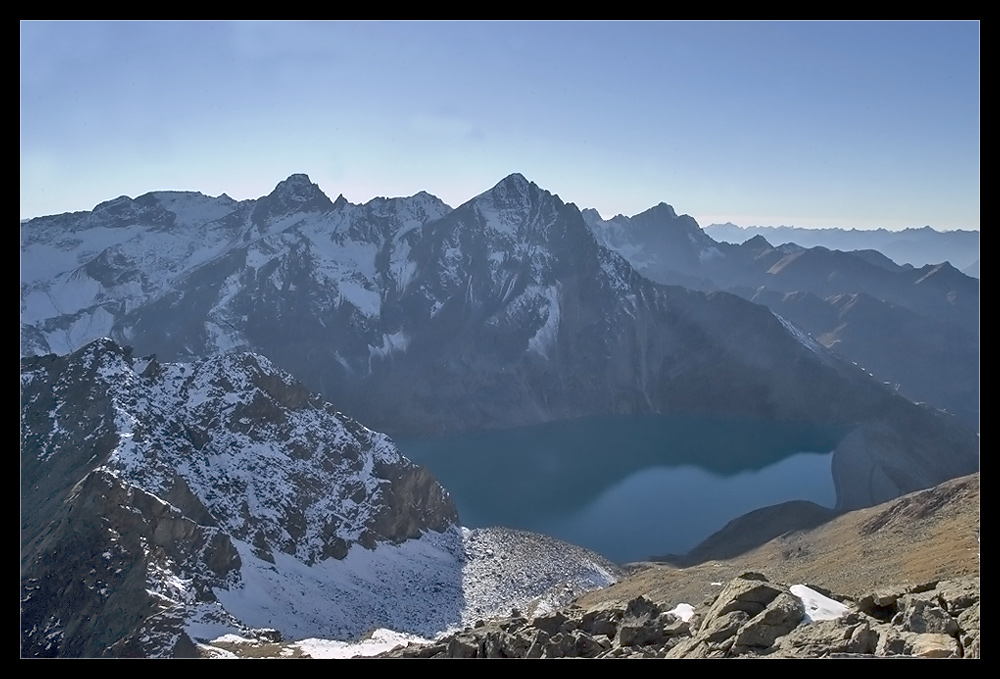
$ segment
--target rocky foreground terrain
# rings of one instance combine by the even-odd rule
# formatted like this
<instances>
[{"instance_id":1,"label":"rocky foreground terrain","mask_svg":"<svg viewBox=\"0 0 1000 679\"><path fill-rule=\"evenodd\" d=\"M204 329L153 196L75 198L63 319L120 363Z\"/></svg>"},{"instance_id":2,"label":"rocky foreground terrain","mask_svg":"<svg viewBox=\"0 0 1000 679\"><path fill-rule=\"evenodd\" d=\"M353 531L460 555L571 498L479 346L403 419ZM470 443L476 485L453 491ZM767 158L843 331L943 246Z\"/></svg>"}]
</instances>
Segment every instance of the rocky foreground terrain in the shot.
<instances>
[{"instance_id":1,"label":"rocky foreground terrain","mask_svg":"<svg viewBox=\"0 0 1000 679\"><path fill-rule=\"evenodd\" d=\"M487 621L430 644L411 644L384 654L389 657L576 657L705 658L728 657L924 657L979 658L980 601L979 560L979 474L975 474L872 508L848 513L810 530L788 532L744 554L725 559L712 559L683 568L665 564L643 564L619 584L585 595L568 607L529 618L516 612L509 618ZM738 527L753 532L753 518L742 517ZM724 540L717 538L708 548L717 550ZM688 610L686 601L702 602Z\"/></svg>"},{"instance_id":2,"label":"rocky foreground terrain","mask_svg":"<svg viewBox=\"0 0 1000 679\"><path fill-rule=\"evenodd\" d=\"M809 595L816 591L770 583L763 574L747 572L730 581L713 601L706 602L706 613L688 616L684 609L670 609L642 596L627 601L589 608L574 606L530 619L520 616L485 623L430 644L412 644L387 653L385 657L435 658L717 658L764 656L773 658L891 656L938 658L979 658L979 578L971 578L876 590L858 601L845 604L821 594L830 609L798 597L796 591Z\"/></svg>"}]
</instances>

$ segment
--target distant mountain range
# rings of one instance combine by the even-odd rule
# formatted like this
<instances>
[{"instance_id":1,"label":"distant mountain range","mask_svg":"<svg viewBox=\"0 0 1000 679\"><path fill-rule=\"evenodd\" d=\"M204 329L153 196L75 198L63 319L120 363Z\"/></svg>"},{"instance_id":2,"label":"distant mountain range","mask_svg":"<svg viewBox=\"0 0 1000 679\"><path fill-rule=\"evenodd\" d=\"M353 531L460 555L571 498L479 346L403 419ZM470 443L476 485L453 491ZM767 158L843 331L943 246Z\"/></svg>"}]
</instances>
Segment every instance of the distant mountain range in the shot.
<instances>
[{"instance_id":1,"label":"distant mountain range","mask_svg":"<svg viewBox=\"0 0 1000 679\"><path fill-rule=\"evenodd\" d=\"M707 225L704 231L718 241L739 244L759 235L776 245L792 243L805 247L823 247L845 251L876 250L899 264L909 264L916 267L947 262L969 275L977 277L980 255L980 231L937 231L929 226L893 231L884 229L866 230L833 228L811 229L789 226L758 226L740 227L731 223Z\"/></svg>"},{"instance_id":2,"label":"distant mountain range","mask_svg":"<svg viewBox=\"0 0 1000 679\"><path fill-rule=\"evenodd\" d=\"M946 262L919 266L899 265L876 250L846 252L821 246L806 247L793 243L774 245L759 234L735 244L716 241L689 216L678 216L669 205L662 204L639 215L603 221L595 211L583 211L597 239L626 257L639 272L654 281L705 290L725 290L766 306L810 334L813 339L915 401L927 402L977 424L979 416L979 280L965 275Z\"/></svg>"}]
</instances>

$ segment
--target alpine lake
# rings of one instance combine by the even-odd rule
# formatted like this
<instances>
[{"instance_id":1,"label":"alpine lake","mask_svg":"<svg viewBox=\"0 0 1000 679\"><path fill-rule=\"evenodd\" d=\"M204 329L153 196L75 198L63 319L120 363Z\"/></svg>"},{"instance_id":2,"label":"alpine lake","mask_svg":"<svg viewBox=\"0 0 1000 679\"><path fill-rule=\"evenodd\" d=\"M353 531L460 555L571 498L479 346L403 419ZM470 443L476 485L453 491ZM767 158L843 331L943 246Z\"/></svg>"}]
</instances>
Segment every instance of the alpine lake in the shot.
<instances>
[{"instance_id":1,"label":"alpine lake","mask_svg":"<svg viewBox=\"0 0 1000 679\"><path fill-rule=\"evenodd\" d=\"M733 519L754 509L791 500L807 500L832 508L836 500L831 470L832 453L844 431L810 424L702 417L649 415L590 418L502 430L490 430L431 438L395 440L404 455L428 468L453 497L464 527L501 526L547 534L591 549L618 563L641 561L657 555L684 554Z\"/></svg>"}]
</instances>

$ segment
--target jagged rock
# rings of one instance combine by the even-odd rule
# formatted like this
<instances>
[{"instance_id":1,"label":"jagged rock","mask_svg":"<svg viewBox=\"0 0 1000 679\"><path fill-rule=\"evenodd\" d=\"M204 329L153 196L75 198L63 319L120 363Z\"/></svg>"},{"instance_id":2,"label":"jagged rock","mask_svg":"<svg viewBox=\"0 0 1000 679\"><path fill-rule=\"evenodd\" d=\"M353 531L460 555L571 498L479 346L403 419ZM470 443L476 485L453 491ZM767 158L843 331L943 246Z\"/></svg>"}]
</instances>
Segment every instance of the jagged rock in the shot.
<instances>
[{"instance_id":1,"label":"jagged rock","mask_svg":"<svg viewBox=\"0 0 1000 679\"><path fill-rule=\"evenodd\" d=\"M905 631L892 627L882 629L875 652L875 656L907 656L929 658L937 658L960 657L961 653L957 640L947 634L929 633L917 633Z\"/></svg>"},{"instance_id":2,"label":"jagged rock","mask_svg":"<svg viewBox=\"0 0 1000 679\"><path fill-rule=\"evenodd\" d=\"M529 647L524 657L529 658L540 658L545 657L545 652L550 640L550 635L542 629L535 629L530 632L529 638Z\"/></svg>"},{"instance_id":3,"label":"jagged rock","mask_svg":"<svg viewBox=\"0 0 1000 679\"><path fill-rule=\"evenodd\" d=\"M449 640L447 647L447 657L454 658L473 658L477 657L479 649L479 643L473 638L467 638L457 635Z\"/></svg>"},{"instance_id":4,"label":"jagged rock","mask_svg":"<svg viewBox=\"0 0 1000 679\"><path fill-rule=\"evenodd\" d=\"M944 608L953 615L958 615L968 608L979 602L980 596L980 583L978 577L959 580L954 580L938 583L936 590Z\"/></svg>"},{"instance_id":5,"label":"jagged rock","mask_svg":"<svg viewBox=\"0 0 1000 679\"><path fill-rule=\"evenodd\" d=\"M799 625L777 641L774 651L769 655L775 657L820 657L840 653L869 655L874 653L879 637L878 632L872 629L870 623L865 620L859 621L857 615L831 620L823 620Z\"/></svg>"},{"instance_id":6,"label":"jagged rock","mask_svg":"<svg viewBox=\"0 0 1000 679\"><path fill-rule=\"evenodd\" d=\"M554 635L562 631L567 631L576 625L570 624L570 620L565 614L560 611L555 611L550 613L537 617L532 620L532 625L536 628L544 631L550 635Z\"/></svg>"},{"instance_id":7,"label":"jagged rock","mask_svg":"<svg viewBox=\"0 0 1000 679\"><path fill-rule=\"evenodd\" d=\"M794 629L804 617L805 611L801 600L789 593L780 592L767 606L762 612L753 617L739 628L730 651L735 654L742 654L748 652L764 652L779 638Z\"/></svg>"},{"instance_id":8,"label":"jagged rock","mask_svg":"<svg viewBox=\"0 0 1000 679\"><path fill-rule=\"evenodd\" d=\"M580 624L580 628L591 635L602 635L610 638L615 636L617 632L617 628L622 618L623 612L620 607L608 605L585 611L582 616Z\"/></svg>"},{"instance_id":9,"label":"jagged rock","mask_svg":"<svg viewBox=\"0 0 1000 679\"><path fill-rule=\"evenodd\" d=\"M658 632L658 621L661 611L658 605L641 596L628 602L619 625L615 642L621 646L645 646L663 638Z\"/></svg>"},{"instance_id":10,"label":"jagged rock","mask_svg":"<svg viewBox=\"0 0 1000 679\"><path fill-rule=\"evenodd\" d=\"M978 601L964 610L958 617L958 626L960 630L960 634L959 638L963 649L963 657L968 658L979 658L980 634L980 605Z\"/></svg>"},{"instance_id":11,"label":"jagged rock","mask_svg":"<svg viewBox=\"0 0 1000 679\"><path fill-rule=\"evenodd\" d=\"M880 621L857 610L835 619L808 622L802 601L781 586L767 582L761 574L747 573L730 581L716 599L706 602L710 610L695 631L655 602L640 596L625 603L603 603L592 609L582 609L575 605L528 621L492 621L453 635L450 639L432 645L434 649L402 649L386 654L392 657L518 657L541 658L586 657L615 658L834 657L979 657L978 601L960 614L956 629L961 641L947 634L929 632L919 633L905 629L903 617L898 625ZM963 602L975 596L973 581L940 583L939 592L961 593ZM877 599L883 603L909 597L937 596L935 588L926 586L902 587L897 591L922 590ZM903 611L920 607L904 602ZM617 630L614 636L605 633L613 627Z\"/></svg>"},{"instance_id":12,"label":"jagged rock","mask_svg":"<svg viewBox=\"0 0 1000 679\"><path fill-rule=\"evenodd\" d=\"M782 593L782 589L768 582L764 576L758 573L744 573L727 584L719 594L714 603L705 615L702 626L710 625L712 620L734 611L741 611L752 617L763 611L772 600Z\"/></svg>"},{"instance_id":13,"label":"jagged rock","mask_svg":"<svg viewBox=\"0 0 1000 679\"><path fill-rule=\"evenodd\" d=\"M906 595L897 601L898 613L892 618L892 623L905 631L921 633L938 633L953 636L958 630L957 622L947 611L937 605L937 596L929 597L922 595Z\"/></svg>"}]
</instances>

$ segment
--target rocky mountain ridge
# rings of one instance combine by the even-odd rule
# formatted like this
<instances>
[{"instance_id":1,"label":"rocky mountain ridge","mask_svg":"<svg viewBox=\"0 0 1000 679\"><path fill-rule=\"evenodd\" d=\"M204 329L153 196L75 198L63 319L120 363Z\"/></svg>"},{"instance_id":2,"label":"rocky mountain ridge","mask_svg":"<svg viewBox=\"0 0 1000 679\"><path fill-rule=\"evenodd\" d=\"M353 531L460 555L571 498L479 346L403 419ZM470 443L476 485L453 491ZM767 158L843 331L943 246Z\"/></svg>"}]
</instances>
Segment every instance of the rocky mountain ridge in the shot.
<instances>
[{"instance_id":1,"label":"rocky mountain ridge","mask_svg":"<svg viewBox=\"0 0 1000 679\"><path fill-rule=\"evenodd\" d=\"M832 418L808 393L783 393L789 385L818 377L789 376L780 387L774 377L817 359L828 367L838 362L770 316L724 295L653 285L604 243L584 211L515 174L454 210L426 193L353 205L341 197L332 202L304 175L294 175L254 202L165 192L109 202L88 213L39 218L22 225L21 354L67 352L104 335L167 361L187 361L232 350L252 350L265 356L366 423L396 433L425 433L514 426L596 414L693 411L803 419ZM717 249L695 224L664 205L622 223L642 232L659 233L662 219L683 224L678 238L699 243L692 260L679 245L667 247L674 263L686 258L693 273L711 262ZM871 391L871 387L845 385L842 368L828 388ZM719 379L742 385L740 395L715 385ZM774 364L787 367L766 377L758 371ZM647 243L644 257L659 252ZM843 413L831 419L857 420Z\"/></svg>"},{"instance_id":2,"label":"rocky mountain ridge","mask_svg":"<svg viewBox=\"0 0 1000 679\"><path fill-rule=\"evenodd\" d=\"M192 654L196 643L223 635L348 638L380 625L428 636L505 606L564 600L566 596L615 581L618 569L596 554L550 539L509 530L462 530L449 496L427 472L402 456L387 436L370 430L338 412L259 355L233 354L188 364L167 364L134 355L109 340L98 340L68 355L22 359L21 381L21 649L24 656L158 656Z\"/></svg>"},{"instance_id":3,"label":"rocky mountain ridge","mask_svg":"<svg viewBox=\"0 0 1000 679\"><path fill-rule=\"evenodd\" d=\"M939 258L921 266L899 265L876 250L844 252L817 245L804 230L796 231L810 247L782 240L774 246L759 233L734 243L718 242L688 215L679 215L667 204L630 218L621 216L605 221L594 211L583 212L596 238L628 259L637 270L654 281L706 290L724 290L763 305L802 328L823 345L912 400L926 402L978 425L979 401L979 282Z\"/></svg>"}]
</instances>

